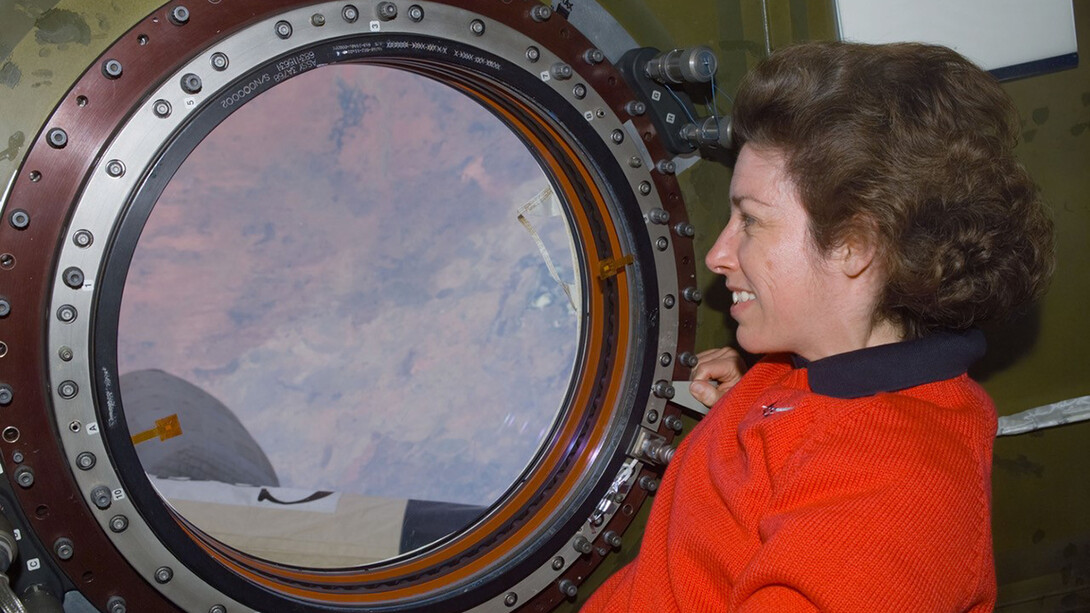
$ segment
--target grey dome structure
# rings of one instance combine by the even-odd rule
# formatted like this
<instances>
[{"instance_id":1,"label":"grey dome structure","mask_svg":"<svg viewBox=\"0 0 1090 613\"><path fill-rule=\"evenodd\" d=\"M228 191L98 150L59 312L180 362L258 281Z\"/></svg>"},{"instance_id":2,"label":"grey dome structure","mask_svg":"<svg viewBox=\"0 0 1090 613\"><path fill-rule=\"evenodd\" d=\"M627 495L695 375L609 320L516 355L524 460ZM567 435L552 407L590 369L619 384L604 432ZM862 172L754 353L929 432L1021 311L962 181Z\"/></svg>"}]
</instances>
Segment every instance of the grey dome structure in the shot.
<instances>
[{"instance_id":1,"label":"grey dome structure","mask_svg":"<svg viewBox=\"0 0 1090 613\"><path fill-rule=\"evenodd\" d=\"M126 420L131 433L136 434L156 427L155 421L177 413L183 434L164 441L156 439L137 445L138 455L145 471L161 478L178 478L260 486L279 486L279 480L273 467L258 443L228 407L200 388L176 376L158 369L149 369L126 373L119 378Z\"/></svg>"}]
</instances>

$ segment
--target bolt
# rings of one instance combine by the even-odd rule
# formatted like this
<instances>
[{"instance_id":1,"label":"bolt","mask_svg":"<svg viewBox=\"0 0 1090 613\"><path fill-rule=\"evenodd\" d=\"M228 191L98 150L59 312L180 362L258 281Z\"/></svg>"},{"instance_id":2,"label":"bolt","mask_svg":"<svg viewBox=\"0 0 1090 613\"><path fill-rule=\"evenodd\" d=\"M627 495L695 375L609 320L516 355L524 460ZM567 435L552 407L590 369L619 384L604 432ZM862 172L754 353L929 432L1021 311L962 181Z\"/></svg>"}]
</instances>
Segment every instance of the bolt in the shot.
<instances>
[{"instance_id":1,"label":"bolt","mask_svg":"<svg viewBox=\"0 0 1090 613\"><path fill-rule=\"evenodd\" d=\"M22 488L29 488L34 484L35 478L33 470L29 467L24 465L17 468L14 475L16 481Z\"/></svg>"},{"instance_id":2,"label":"bolt","mask_svg":"<svg viewBox=\"0 0 1090 613\"><path fill-rule=\"evenodd\" d=\"M93 242L93 234L87 230L78 230L73 236L73 243L77 246L83 248L89 247Z\"/></svg>"},{"instance_id":3,"label":"bolt","mask_svg":"<svg viewBox=\"0 0 1090 613\"><path fill-rule=\"evenodd\" d=\"M379 3L376 8L377 17L384 21L388 21L397 17L397 7L393 2L385 1Z\"/></svg>"},{"instance_id":4,"label":"bolt","mask_svg":"<svg viewBox=\"0 0 1090 613\"><path fill-rule=\"evenodd\" d=\"M47 139L51 147L58 149L64 148L68 142L68 137L66 132L60 128L52 128L47 135Z\"/></svg>"},{"instance_id":5,"label":"bolt","mask_svg":"<svg viewBox=\"0 0 1090 613\"><path fill-rule=\"evenodd\" d=\"M670 365L672 361L671 354L663 352L659 357L659 362L661 366L665 367Z\"/></svg>"},{"instance_id":6,"label":"bolt","mask_svg":"<svg viewBox=\"0 0 1090 613\"><path fill-rule=\"evenodd\" d=\"M16 463L20 463L24 460L24 456L22 452L18 451L14 451L12 454L12 461Z\"/></svg>"},{"instance_id":7,"label":"bolt","mask_svg":"<svg viewBox=\"0 0 1090 613\"><path fill-rule=\"evenodd\" d=\"M106 165L106 172L110 177L119 178L125 174L125 165L119 160L110 160Z\"/></svg>"},{"instance_id":8,"label":"bolt","mask_svg":"<svg viewBox=\"0 0 1090 613\"><path fill-rule=\"evenodd\" d=\"M104 510L111 506L111 492L106 486L100 485L92 489L90 496L92 503L98 508Z\"/></svg>"},{"instance_id":9,"label":"bolt","mask_svg":"<svg viewBox=\"0 0 1090 613\"><path fill-rule=\"evenodd\" d=\"M631 156L628 162L631 168L638 168L642 167L642 160L637 156Z\"/></svg>"},{"instance_id":10,"label":"bolt","mask_svg":"<svg viewBox=\"0 0 1090 613\"><path fill-rule=\"evenodd\" d=\"M699 304L702 300L702 292L696 287L691 286L687 287L683 290L683 297L687 300L691 302Z\"/></svg>"},{"instance_id":11,"label":"bolt","mask_svg":"<svg viewBox=\"0 0 1090 613\"><path fill-rule=\"evenodd\" d=\"M166 566L163 566L156 569L154 576L156 582L160 584L167 584L173 577L173 573L172 569Z\"/></svg>"},{"instance_id":12,"label":"bolt","mask_svg":"<svg viewBox=\"0 0 1090 613\"><path fill-rule=\"evenodd\" d=\"M418 5L411 5L407 11L407 14L410 20L417 23L423 20L424 16L424 12L423 8Z\"/></svg>"},{"instance_id":13,"label":"bolt","mask_svg":"<svg viewBox=\"0 0 1090 613\"><path fill-rule=\"evenodd\" d=\"M675 232L679 235L688 238L692 238L695 234L695 228L690 224L686 222L680 222L674 226Z\"/></svg>"},{"instance_id":14,"label":"bolt","mask_svg":"<svg viewBox=\"0 0 1090 613\"><path fill-rule=\"evenodd\" d=\"M325 25L326 21L325 17L320 13L314 13L311 18L311 24L316 27L321 27Z\"/></svg>"},{"instance_id":15,"label":"bolt","mask_svg":"<svg viewBox=\"0 0 1090 613\"><path fill-rule=\"evenodd\" d=\"M483 35L485 31L485 26L484 22L478 19L475 19L470 22L470 30L474 35L479 36Z\"/></svg>"},{"instance_id":16,"label":"bolt","mask_svg":"<svg viewBox=\"0 0 1090 613\"><path fill-rule=\"evenodd\" d=\"M107 602L107 613L127 613L127 608L125 600L119 596L113 596Z\"/></svg>"},{"instance_id":17,"label":"bolt","mask_svg":"<svg viewBox=\"0 0 1090 613\"><path fill-rule=\"evenodd\" d=\"M673 160L664 160L659 161L656 165L656 167L661 173L666 174L675 174L677 166Z\"/></svg>"},{"instance_id":18,"label":"bolt","mask_svg":"<svg viewBox=\"0 0 1090 613\"><path fill-rule=\"evenodd\" d=\"M349 23L353 23L357 21L359 17L359 11L356 6L350 4L345 6L342 10L342 17L345 21Z\"/></svg>"},{"instance_id":19,"label":"bolt","mask_svg":"<svg viewBox=\"0 0 1090 613\"><path fill-rule=\"evenodd\" d=\"M562 594L569 598L573 598L577 596L578 592L578 588L575 583L568 579L563 579L558 583L558 587Z\"/></svg>"},{"instance_id":20,"label":"bolt","mask_svg":"<svg viewBox=\"0 0 1090 613\"><path fill-rule=\"evenodd\" d=\"M549 7L542 4L535 4L530 11L531 18L536 22L543 22L548 20L552 15L552 11Z\"/></svg>"},{"instance_id":21,"label":"bolt","mask_svg":"<svg viewBox=\"0 0 1090 613\"><path fill-rule=\"evenodd\" d=\"M690 352L685 351L678 355L678 359L683 365L689 368L694 368L698 364L698 360L697 356Z\"/></svg>"},{"instance_id":22,"label":"bolt","mask_svg":"<svg viewBox=\"0 0 1090 613\"><path fill-rule=\"evenodd\" d=\"M11 306L9 301L5 299L0 299L0 317L5 317L10 314L11 310Z\"/></svg>"},{"instance_id":23,"label":"bolt","mask_svg":"<svg viewBox=\"0 0 1090 613\"><path fill-rule=\"evenodd\" d=\"M74 352L71 348L66 346L61 346L58 351L58 357L63 361L67 362L72 360L74 356Z\"/></svg>"},{"instance_id":24,"label":"bolt","mask_svg":"<svg viewBox=\"0 0 1090 613\"><path fill-rule=\"evenodd\" d=\"M659 415L657 410L651 409L646 414L645 418L648 423L653 424L658 421Z\"/></svg>"},{"instance_id":25,"label":"bolt","mask_svg":"<svg viewBox=\"0 0 1090 613\"><path fill-rule=\"evenodd\" d=\"M670 215L666 210L657 207L652 209L648 212L648 219L653 223L661 225L668 223Z\"/></svg>"},{"instance_id":26,"label":"bolt","mask_svg":"<svg viewBox=\"0 0 1090 613\"><path fill-rule=\"evenodd\" d=\"M78 315L77 309L71 305L66 304L58 308L57 312L57 316L59 320L65 323L70 323L76 319Z\"/></svg>"},{"instance_id":27,"label":"bolt","mask_svg":"<svg viewBox=\"0 0 1090 613\"><path fill-rule=\"evenodd\" d=\"M30 222L30 216L25 210L19 209L15 209L9 216L9 222L14 229L22 230L28 227Z\"/></svg>"},{"instance_id":28,"label":"bolt","mask_svg":"<svg viewBox=\"0 0 1090 613\"><path fill-rule=\"evenodd\" d=\"M563 62L557 62L550 67L550 74L554 79L561 80L566 80L571 78L574 73L570 65Z\"/></svg>"},{"instance_id":29,"label":"bolt","mask_svg":"<svg viewBox=\"0 0 1090 613\"><path fill-rule=\"evenodd\" d=\"M82 289L85 279L82 270L77 267L69 267L62 273L63 280L66 285L73 289Z\"/></svg>"},{"instance_id":30,"label":"bolt","mask_svg":"<svg viewBox=\"0 0 1090 613\"><path fill-rule=\"evenodd\" d=\"M227 613L227 610L225 606L220 604L216 604L211 607L210 608L208 613Z\"/></svg>"},{"instance_id":31,"label":"bolt","mask_svg":"<svg viewBox=\"0 0 1090 613\"><path fill-rule=\"evenodd\" d=\"M669 242L667 238L663 237L656 238L656 248L660 251L664 251L669 247Z\"/></svg>"},{"instance_id":32,"label":"bolt","mask_svg":"<svg viewBox=\"0 0 1090 613\"><path fill-rule=\"evenodd\" d=\"M172 111L172 107L170 103L162 98L153 103L152 111L158 118L164 118L169 117Z\"/></svg>"},{"instance_id":33,"label":"bolt","mask_svg":"<svg viewBox=\"0 0 1090 613\"><path fill-rule=\"evenodd\" d=\"M620 535L616 532L611 530L607 530L603 535L603 539L607 544L616 549L620 547L622 543L622 539Z\"/></svg>"},{"instance_id":34,"label":"bolt","mask_svg":"<svg viewBox=\"0 0 1090 613\"><path fill-rule=\"evenodd\" d=\"M626 113L633 116L641 116L646 113L647 108L645 103L634 100L626 103L624 108Z\"/></svg>"},{"instance_id":35,"label":"bolt","mask_svg":"<svg viewBox=\"0 0 1090 613\"><path fill-rule=\"evenodd\" d=\"M116 533L120 533L125 531L129 525L129 521L125 515L115 515L110 520L109 526L112 532Z\"/></svg>"},{"instance_id":36,"label":"bolt","mask_svg":"<svg viewBox=\"0 0 1090 613\"><path fill-rule=\"evenodd\" d=\"M102 72L108 79L117 79L121 77L123 73L123 66L120 61L113 59L106 59L102 65Z\"/></svg>"},{"instance_id":37,"label":"bolt","mask_svg":"<svg viewBox=\"0 0 1090 613\"><path fill-rule=\"evenodd\" d=\"M671 415L663 418L663 424L668 428L676 433L680 433L684 427L682 419L675 415Z\"/></svg>"},{"instance_id":38,"label":"bolt","mask_svg":"<svg viewBox=\"0 0 1090 613\"><path fill-rule=\"evenodd\" d=\"M531 62L537 62L540 58L540 50L535 46L531 46L527 48L525 55L527 59Z\"/></svg>"},{"instance_id":39,"label":"bolt","mask_svg":"<svg viewBox=\"0 0 1090 613\"><path fill-rule=\"evenodd\" d=\"M581 553L586 554L591 552L593 548L591 543L585 536L579 535L573 540L572 545L575 550Z\"/></svg>"},{"instance_id":40,"label":"bolt","mask_svg":"<svg viewBox=\"0 0 1090 613\"><path fill-rule=\"evenodd\" d=\"M611 133L610 137L612 142L616 144L621 144L624 140L624 135L623 131L619 129L614 129Z\"/></svg>"},{"instance_id":41,"label":"bolt","mask_svg":"<svg viewBox=\"0 0 1090 613\"><path fill-rule=\"evenodd\" d=\"M563 568L565 563L564 557L557 556L552 559L551 564L552 569L557 571Z\"/></svg>"},{"instance_id":42,"label":"bolt","mask_svg":"<svg viewBox=\"0 0 1090 613\"><path fill-rule=\"evenodd\" d=\"M651 193L652 189L650 182L646 181L642 181L638 187L638 191L643 195L648 195Z\"/></svg>"},{"instance_id":43,"label":"bolt","mask_svg":"<svg viewBox=\"0 0 1090 613\"><path fill-rule=\"evenodd\" d=\"M676 302L676 298L671 294L667 294L663 299L663 306L668 309L673 308Z\"/></svg>"},{"instance_id":44,"label":"bolt","mask_svg":"<svg viewBox=\"0 0 1090 613\"><path fill-rule=\"evenodd\" d=\"M94 467L96 463L96 458L93 453L85 451L80 453L77 457L76 462L79 469L86 471Z\"/></svg>"},{"instance_id":45,"label":"bolt","mask_svg":"<svg viewBox=\"0 0 1090 613\"><path fill-rule=\"evenodd\" d=\"M68 560L72 558L74 554L74 546L71 540L66 537L60 537L53 543L54 551L58 558L62 560Z\"/></svg>"},{"instance_id":46,"label":"bolt","mask_svg":"<svg viewBox=\"0 0 1090 613\"><path fill-rule=\"evenodd\" d=\"M668 380L660 380L655 382L652 388L652 392L656 397L668 399L672 399L675 394L675 390Z\"/></svg>"},{"instance_id":47,"label":"bolt","mask_svg":"<svg viewBox=\"0 0 1090 613\"><path fill-rule=\"evenodd\" d=\"M203 84L199 76L193 73L186 73L181 79L180 85L183 91L189 94L197 94L202 90Z\"/></svg>"},{"instance_id":48,"label":"bolt","mask_svg":"<svg viewBox=\"0 0 1090 613\"><path fill-rule=\"evenodd\" d=\"M229 59L227 55L221 52L215 52L210 58L210 63L214 70L219 71L223 71L227 69L229 65Z\"/></svg>"},{"instance_id":49,"label":"bolt","mask_svg":"<svg viewBox=\"0 0 1090 613\"><path fill-rule=\"evenodd\" d=\"M596 48L591 48L584 52L583 58L587 63L594 64L598 64L605 60L604 52Z\"/></svg>"},{"instance_id":50,"label":"bolt","mask_svg":"<svg viewBox=\"0 0 1090 613\"><path fill-rule=\"evenodd\" d=\"M642 475L638 481L638 485L643 489L649 492L656 492L659 486L659 481L649 475Z\"/></svg>"},{"instance_id":51,"label":"bolt","mask_svg":"<svg viewBox=\"0 0 1090 613\"><path fill-rule=\"evenodd\" d=\"M277 36L282 39L287 39L291 37L293 30L291 25L289 22L281 20L276 23L274 27Z\"/></svg>"},{"instance_id":52,"label":"bolt","mask_svg":"<svg viewBox=\"0 0 1090 613\"><path fill-rule=\"evenodd\" d=\"M65 399L70 399L75 397L78 393L78 386L74 381L66 380L58 385L58 394Z\"/></svg>"},{"instance_id":53,"label":"bolt","mask_svg":"<svg viewBox=\"0 0 1090 613\"><path fill-rule=\"evenodd\" d=\"M510 592L505 595L504 602L505 606L511 607L518 603L518 595L514 592Z\"/></svg>"},{"instance_id":54,"label":"bolt","mask_svg":"<svg viewBox=\"0 0 1090 613\"><path fill-rule=\"evenodd\" d=\"M587 87L583 84L579 83L574 86L572 91L574 97L581 100L585 98L587 94Z\"/></svg>"},{"instance_id":55,"label":"bolt","mask_svg":"<svg viewBox=\"0 0 1090 613\"><path fill-rule=\"evenodd\" d=\"M184 6L176 6L170 13L169 19L174 25L179 26L186 24L190 18L190 11Z\"/></svg>"},{"instance_id":56,"label":"bolt","mask_svg":"<svg viewBox=\"0 0 1090 613\"><path fill-rule=\"evenodd\" d=\"M7 384L0 384L0 406L9 406L13 399L13 389Z\"/></svg>"},{"instance_id":57,"label":"bolt","mask_svg":"<svg viewBox=\"0 0 1090 613\"><path fill-rule=\"evenodd\" d=\"M80 421L76 420L69 423L69 430L74 433L78 433L81 429L82 425Z\"/></svg>"}]
</instances>

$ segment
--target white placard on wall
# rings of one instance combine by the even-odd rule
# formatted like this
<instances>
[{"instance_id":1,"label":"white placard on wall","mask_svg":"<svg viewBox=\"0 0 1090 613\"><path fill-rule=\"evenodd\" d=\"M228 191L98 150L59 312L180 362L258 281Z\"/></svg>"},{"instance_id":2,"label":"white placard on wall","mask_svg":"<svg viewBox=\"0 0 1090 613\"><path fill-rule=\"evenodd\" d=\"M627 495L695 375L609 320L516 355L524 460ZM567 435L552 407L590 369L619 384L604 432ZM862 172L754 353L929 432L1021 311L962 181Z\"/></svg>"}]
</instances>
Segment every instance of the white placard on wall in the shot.
<instances>
[{"instance_id":1,"label":"white placard on wall","mask_svg":"<svg viewBox=\"0 0 1090 613\"><path fill-rule=\"evenodd\" d=\"M1014 78L1077 66L1077 44L1072 0L835 0L839 36L844 40L873 43L911 41L941 44L951 47L1001 78Z\"/></svg>"}]
</instances>

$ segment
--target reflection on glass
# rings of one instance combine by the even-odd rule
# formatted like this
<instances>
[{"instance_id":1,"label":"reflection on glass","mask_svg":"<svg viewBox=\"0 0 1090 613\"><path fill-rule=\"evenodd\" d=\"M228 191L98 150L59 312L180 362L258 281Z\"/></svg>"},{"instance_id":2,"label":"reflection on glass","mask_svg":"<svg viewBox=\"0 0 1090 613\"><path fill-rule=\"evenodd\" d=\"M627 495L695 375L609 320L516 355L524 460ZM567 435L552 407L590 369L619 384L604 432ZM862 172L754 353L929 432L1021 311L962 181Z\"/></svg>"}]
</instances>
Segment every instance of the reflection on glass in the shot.
<instances>
[{"instance_id":1,"label":"reflection on glass","mask_svg":"<svg viewBox=\"0 0 1090 613\"><path fill-rule=\"evenodd\" d=\"M572 373L579 333L577 269L567 223L535 158L512 132L481 106L451 88L408 73L374 66L326 66L282 83L231 115L196 148L161 195L137 246L125 286L118 335L118 358L125 412L133 434L155 428L155 420L177 413L183 435L136 445L141 461L161 494L186 518L213 537L259 557L301 566L338 567L365 564L419 547L470 522L505 492L526 468L555 422Z\"/></svg>"}]
</instances>

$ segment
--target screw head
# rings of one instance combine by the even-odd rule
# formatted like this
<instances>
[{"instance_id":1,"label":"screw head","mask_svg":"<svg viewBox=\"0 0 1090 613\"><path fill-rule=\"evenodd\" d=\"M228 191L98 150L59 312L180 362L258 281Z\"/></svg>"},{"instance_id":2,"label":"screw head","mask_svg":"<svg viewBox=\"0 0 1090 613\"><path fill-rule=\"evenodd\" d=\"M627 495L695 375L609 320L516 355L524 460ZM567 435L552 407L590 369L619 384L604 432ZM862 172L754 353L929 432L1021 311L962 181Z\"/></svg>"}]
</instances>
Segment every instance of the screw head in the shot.
<instances>
[{"instance_id":1,"label":"screw head","mask_svg":"<svg viewBox=\"0 0 1090 613\"><path fill-rule=\"evenodd\" d=\"M57 316L59 320L65 323L72 323L77 317L78 313L74 306L65 304L58 308L57 312Z\"/></svg>"},{"instance_id":2,"label":"screw head","mask_svg":"<svg viewBox=\"0 0 1090 613\"><path fill-rule=\"evenodd\" d=\"M107 163L105 168L106 172L110 177L119 178L123 176L125 172L125 165L120 160L111 160Z\"/></svg>"},{"instance_id":3,"label":"screw head","mask_svg":"<svg viewBox=\"0 0 1090 613\"><path fill-rule=\"evenodd\" d=\"M5 317L11 313L11 307L10 302L5 299L0 299L0 317Z\"/></svg>"},{"instance_id":4,"label":"screw head","mask_svg":"<svg viewBox=\"0 0 1090 613\"><path fill-rule=\"evenodd\" d=\"M21 466L15 470L14 475L17 483L24 488L30 488L35 483L35 478L33 470L27 466Z\"/></svg>"},{"instance_id":5,"label":"screw head","mask_svg":"<svg viewBox=\"0 0 1090 613\"><path fill-rule=\"evenodd\" d=\"M173 24L178 26L186 24L190 19L190 11L184 6L175 6L170 13L169 19Z\"/></svg>"},{"instance_id":6,"label":"screw head","mask_svg":"<svg viewBox=\"0 0 1090 613\"><path fill-rule=\"evenodd\" d=\"M676 299L674 295L668 293L663 299L663 306L668 309L673 307L676 303Z\"/></svg>"},{"instance_id":7,"label":"screw head","mask_svg":"<svg viewBox=\"0 0 1090 613\"><path fill-rule=\"evenodd\" d=\"M92 503L98 508L104 510L111 506L111 494L108 488L105 486L100 485L92 489L90 496Z\"/></svg>"},{"instance_id":8,"label":"screw head","mask_svg":"<svg viewBox=\"0 0 1090 613\"><path fill-rule=\"evenodd\" d=\"M115 533L120 533L125 531L129 525L129 521L125 515L116 515L111 518L109 523L111 531Z\"/></svg>"},{"instance_id":9,"label":"screw head","mask_svg":"<svg viewBox=\"0 0 1090 613\"><path fill-rule=\"evenodd\" d=\"M659 415L656 410L652 409L647 412L646 417L646 422L653 424L657 422ZM671 390L674 388L670 388Z\"/></svg>"},{"instance_id":10,"label":"screw head","mask_svg":"<svg viewBox=\"0 0 1090 613\"><path fill-rule=\"evenodd\" d=\"M227 69L229 65L229 59L227 55L221 52L215 52L210 58L210 63L213 69L217 71L223 71Z\"/></svg>"},{"instance_id":11,"label":"screw head","mask_svg":"<svg viewBox=\"0 0 1090 613\"><path fill-rule=\"evenodd\" d=\"M156 569L154 576L157 583L162 584L168 583L173 577L173 572L171 568L166 566L163 566Z\"/></svg>"},{"instance_id":12,"label":"screw head","mask_svg":"<svg viewBox=\"0 0 1090 613\"><path fill-rule=\"evenodd\" d=\"M619 129L616 129L611 132L610 137L611 141L617 144L621 144L624 140L624 135L623 131Z\"/></svg>"},{"instance_id":13,"label":"screw head","mask_svg":"<svg viewBox=\"0 0 1090 613\"><path fill-rule=\"evenodd\" d=\"M424 16L424 12L423 8L418 5L411 5L407 11L407 14L410 20L414 22L419 22L423 20Z\"/></svg>"},{"instance_id":14,"label":"screw head","mask_svg":"<svg viewBox=\"0 0 1090 613\"><path fill-rule=\"evenodd\" d=\"M665 352L659 355L659 361L660 365L665 367L670 365L672 361L672 356L668 353Z\"/></svg>"},{"instance_id":15,"label":"screw head","mask_svg":"<svg viewBox=\"0 0 1090 613\"><path fill-rule=\"evenodd\" d=\"M345 6L342 10L342 17L345 21L349 23L353 23L358 20L359 16L359 11L357 7L350 4Z\"/></svg>"},{"instance_id":16,"label":"screw head","mask_svg":"<svg viewBox=\"0 0 1090 613\"><path fill-rule=\"evenodd\" d=\"M380 2L376 8L376 12L379 18L384 21L388 21L397 17L397 6L392 2Z\"/></svg>"},{"instance_id":17,"label":"screw head","mask_svg":"<svg viewBox=\"0 0 1090 613\"><path fill-rule=\"evenodd\" d=\"M81 269L77 267L68 267L62 274L63 282L69 287L73 289L82 289L85 279L84 275Z\"/></svg>"},{"instance_id":18,"label":"screw head","mask_svg":"<svg viewBox=\"0 0 1090 613\"><path fill-rule=\"evenodd\" d=\"M585 85L580 83L581 84L576 84L573 88L573 96L580 100L585 98L587 94L587 89Z\"/></svg>"},{"instance_id":19,"label":"screw head","mask_svg":"<svg viewBox=\"0 0 1090 613\"><path fill-rule=\"evenodd\" d=\"M73 381L67 380L60 383L57 388L59 395L65 399L70 399L75 397L78 393L78 385Z\"/></svg>"},{"instance_id":20,"label":"screw head","mask_svg":"<svg viewBox=\"0 0 1090 613\"><path fill-rule=\"evenodd\" d=\"M77 246L83 248L89 247L93 242L93 234L87 230L78 230L73 236L73 243Z\"/></svg>"},{"instance_id":21,"label":"screw head","mask_svg":"<svg viewBox=\"0 0 1090 613\"><path fill-rule=\"evenodd\" d=\"M665 251L668 247L669 243L667 238L663 237L656 238L656 248L660 251Z\"/></svg>"},{"instance_id":22,"label":"screw head","mask_svg":"<svg viewBox=\"0 0 1090 613\"><path fill-rule=\"evenodd\" d=\"M227 613L226 607L220 604L216 604L211 607L210 608L208 613Z\"/></svg>"},{"instance_id":23,"label":"screw head","mask_svg":"<svg viewBox=\"0 0 1090 613\"><path fill-rule=\"evenodd\" d=\"M562 569L565 563L564 557L559 556L555 556L551 562L551 566L553 570L558 570Z\"/></svg>"},{"instance_id":24,"label":"screw head","mask_svg":"<svg viewBox=\"0 0 1090 613\"><path fill-rule=\"evenodd\" d=\"M535 4L531 9L530 14L532 19L537 22L543 22L549 19L552 15L552 11L550 7L542 4Z\"/></svg>"},{"instance_id":25,"label":"screw head","mask_svg":"<svg viewBox=\"0 0 1090 613\"><path fill-rule=\"evenodd\" d=\"M124 599L118 596L114 596L107 601L107 609L108 613L127 613L127 608L126 603Z\"/></svg>"},{"instance_id":26,"label":"screw head","mask_svg":"<svg viewBox=\"0 0 1090 613\"><path fill-rule=\"evenodd\" d=\"M475 19L470 22L470 30L474 35L479 36L483 35L485 31L485 25L483 21L479 19Z\"/></svg>"},{"instance_id":27,"label":"screw head","mask_svg":"<svg viewBox=\"0 0 1090 613\"><path fill-rule=\"evenodd\" d=\"M651 193L652 189L650 182L646 181L642 181L638 186L638 191L643 195L648 195Z\"/></svg>"},{"instance_id":28,"label":"screw head","mask_svg":"<svg viewBox=\"0 0 1090 613\"><path fill-rule=\"evenodd\" d=\"M61 360L66 362L72 360L74 356L74 352L71 348L66 346L61 346L58 351L58 356Z\"/></svg>"},{"instance_id":29,"label":"screw head","mask_svg":"<svg viewBox=\"0 0 1090 613\"><path fill-rule=\"evenodd\" d=\"M97 461L96 456L90 452L86 451L79 454L76 459L76 463L78 468L85 471L89 470L95 466Z\"/></svg>"},{"instance_id":30,"label":"screw head","mask_svg":"<svg viewBox=\"0 0 1090 613\"><path fill-rule=\"evenodd\" d=\"M62 560L68 560L72 558L74 554L74 545L72 541L66 537L59 537L54 544L54 551L58 558Z\"/></svg>"},{"instance_id":31,"label":"screw head","mask_svg":"<svg viewBox=\"0 0 1090 613\"><path fill-rule=\"evenodd\" d=\"M9 216L9 222L14 229L22 230L28 227L30 222L30 215L25 210L19 209L15 209Z\"/></svg>"},{"instance_id":32,"label":"screw head","mask_svg":"<svg viewBox=\"0 0 1090 613\"><path fill-rule=\"evenodd\" d=\"M518 603L518 598L517 594L513 592L509 592L509 593L505 595L504 602L505 606L511 607Z\"/></svg>"},{"instance_id":33,"label":"screw head","mask_svg":"<svg viewBox=\"0 0 1090 613\"><path fill-rule=\"evenodd\" d=\"M58 149L64 148L68 142L68 137L66 131L60 128L52 128L47 134L47 139L51 147Z\"/></svg>"},{"instance_id":34,"label":"screw head","mask_svg":"<svg viewBox=\"0 0 1090 613\"><path fill-rule=\"evenodd\" d=\"M117 79L121 77L123 73L123 66L120 61L113 59L106 59L102 65L102 72L104 76L110 79Z\"/></svg>"},{"instance_id":35,"label":"screw head","mask_svg":"<svg viewBox=\"0 0 1090 613\"><path fill-rule=\"evenodd\" d=\"M326 21L325 17L320 13L316 13L311 16L311 24L316 27L321 27L325 25Z\"/></svg>"},{"instance_id":36,"label":"screw head","mask_svg":"<svg viewBox=\"0 0 1090 613\"><path fill-rule=\"evenodd\" d=\"M187 73L182 77L180 85L183 91L189 94L197 94L202 90L203 86L201 78L197 75L193 73Z\"/></svg>"},{"instance_id":37,"label":"screw head","mask_svg":"<svg viewBox=\"0 0 1090 613\"><path fill-rule=\"evenodd\" d=\"M293 28L289 22L282 20L276 23L274 27L277 36L282 39L287 39L291 37L293 32Z\"/></svg>"}]
</instances>

